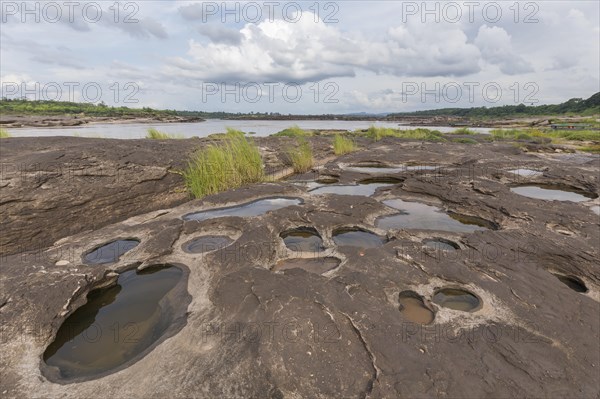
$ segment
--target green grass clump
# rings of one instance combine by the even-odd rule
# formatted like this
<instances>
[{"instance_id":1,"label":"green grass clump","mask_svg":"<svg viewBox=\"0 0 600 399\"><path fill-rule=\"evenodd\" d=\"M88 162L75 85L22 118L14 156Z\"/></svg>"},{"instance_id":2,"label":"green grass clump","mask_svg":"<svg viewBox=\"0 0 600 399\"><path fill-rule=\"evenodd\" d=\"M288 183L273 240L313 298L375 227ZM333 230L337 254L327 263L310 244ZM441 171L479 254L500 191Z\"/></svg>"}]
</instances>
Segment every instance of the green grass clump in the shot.
<instances>
[{"instance_id":1,"label":"green grass clump","mask_svg":"<svg viewBox=\"0 0 600 399\"><path fill-rule=\"evenodd\" d=\"M457 129L456 129L452 132L447 134L456 135L473 135L477 134L476 132L465 127Z\"/></svg>"},{"instance_id":2,"label":"green grass clump","mask_svg":"<svg viewBox=\"0 0 600 399\"><path fill-rule=\"evenodd\" d=\"M273 136L280 137L305 137L310 136L312 135L308 132L302 129L296 125L293 126L285 129L279 132L274 134Z\"/></svg>"},{"instance_id":3,"label":"green grass clump","mask_svg":"<svg viewBox=\"0 0 600 399\"><path fill-rule=\"evenodd\" d=\"M352 152L357 150L357 147L354 141L339 134L334 135L333 143L334 151L335 155L341 155Z\"/></svg>"},{"instance_id":4,"label":"green grass clump","mask_svg":"<svg viewBox=\"0 0 600 399\"><path fill-rule=\"evenodd\" d=\"M421 128L407 130L403 130L381 127L371 126L363 135L377 141L385 137L391 137L429 141L446 141L442 133L436 130L432 130Z\"/></svg>"},{"instance_id":5,"label":"green grass clump","mask_svg":"<svg viewBox=\"0 0 600 399\"><path fill-rule=\"evenodd\" d=\"M589 145L591 146L586 146L578 147L577 149L581 151L600 154L600 145Z\"/></svg>"},{"instance_id":6,"label":"green grass clump","mask_svg":"<svg viewBox=\"0 0 600 399\"><path fill-rule=\"evenodd\" d=\"M7 138L11 137L10 133L5 129L4 128L0 128L0 138Z\"/></svg>"},{"instance_id":7,"label":"green grass clump","mask_svg":"<svg viewBox=\"0 0 600 399\"><path fill-rule=\"evenodd\" d=\"M477 141L470 138L455 138L450 141L457 143L470 144L475 144L479 143Z\"/></svg>"},{"instance_id":8,"label":"green grass clump","mask_svg":"<svg viewBox=\"0 0 600 399\"><path fill-rule=\"evenodd\" d=\"M183 173L186 186L193 196L197 198L234 188L239 187L245 184L260 182L265 180L265 176L261 157L257 146L246 138L242 132L228 128L227 137L196 152L188 162L188 167Z\"/></svg>"},{"instance_id":9,"label":"green grass clump","mask_svg":"<svg viewBox=\"0 0 600 399\"><path fill-rule=\"evenodd\" d=\"M366 137L373 139L374 141L378 141L385 137L389 137L394 136L395 132L395 130L390 128L378 127L372 126L368 128L366 133Z\"/></svg>"},{"instance_id":10,"label":"green grass clump","mask_svg":"<svg viewBox=\"0 0 600 399\"><path fill-rule=\"evenodd\" d=\"M490 132L493 138L498 139L508 139L525 140L532 139L533 136L540 137L538 134L531 134L525 130L515 129L495 129Z\"/></svg>"},{"instance_id":11,"label":"green grass clump","mask_svg":"<svg viewBox=\"0 0 600 399\"><path fill-rule=\"evenodd\" d=\"M161 132L154 128L149 128L148 131L146 138L151 139L161 140L172 139L183 139L184 135L172 134Z\"/></svg>"},{"instance_id":12,"label":"green grass clump","mask_svg":"<svg viewBox=\"0 0 600 399\"><path fill-rule=\"evenodd\" d=\"M287 154L292 164L295 173L304 173L309 171L314 165L314 161L312 149L310 145L307 140L303 138L298 138L298 146L287 150Z\"/></svg>"},{"instance_id":13,"label":"green grass clump","mask_svg":"<svg viewBox=\"0 0 600 399\"><path fill-rule=\"evenodd\" d=\"M491 135L496 139L517 139L526 140L534 138L545 138L549 139L553 142L576 141L600 141L600 131L588 130L550 130L528 129L496 129L491 131Z\"/></svg>"},{"instance_id":14,"label":"green grass clump","mask_svg":"<svg viewBox=\"0 0 600 399\"><path fill-rule=\"evenodd\" d=\"M572 141L600 141L600 131L594 130L553 130L551 131L545 132L545 136L555 139L560 139Z\"/></svg>"}]
</instances>

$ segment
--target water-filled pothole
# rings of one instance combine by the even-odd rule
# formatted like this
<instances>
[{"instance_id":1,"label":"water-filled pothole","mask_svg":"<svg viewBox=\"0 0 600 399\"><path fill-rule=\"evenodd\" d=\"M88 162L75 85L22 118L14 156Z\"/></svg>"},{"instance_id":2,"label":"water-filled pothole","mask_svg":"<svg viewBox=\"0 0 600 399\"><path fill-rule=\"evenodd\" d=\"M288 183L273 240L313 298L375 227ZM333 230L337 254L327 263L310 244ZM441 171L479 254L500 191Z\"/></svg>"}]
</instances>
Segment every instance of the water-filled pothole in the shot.
<instances>
[{"instance_id":1,"label":"water-filled pothole","mask_svg":"<svg viewBox=\"0 0 600 399\"><path fill-rule=\"evenodd\" d=\"M375 161L365 161L346 166L345 169L351 171L362 173L377 174L394 173L398 173L404 171L404 168L400 166L392 166L382 163Z\"/></svg>"},{"instance_id":2,"label":"water-filled pothole","mask_svg":"<svg viewBox=\"0 0 600 399\"><path fill-rule=\"evenodd\" d=\"M422 297L414 291L404 291L399 293L399 309L402 315L411 322L422 324L429 324L434 320L435 314L425 304Z\"/></svg>"},{"instance_id":3,"label":"water-filled pothole","mask_svg":"<svg viewBox=\"0 0 600 399\"><path fill-rule=\"evenodd\" d=\"M334 184L339 182L339 180L336 176L328 175L322 175L317 179L315 181L316 183L323 184Z\"/></svg>"},{"instance_id":4,"label":"water-filled pothole","mask_svg":"<svg viewBox=\"0 0 600 399\"><path fill-rule=\"evenodd\" d=\"M303 200L299 198L274 197L272 198L266 198L239 205L225 208L220 208L197 212L188 214L182 217L185 220L196 220L200 221L215 218L232 216L245 217L252 217L261 215L267 212L295 205L299 205L303 203Z\"/></svg>"},{"instance_id":5,"label":"water-filled pothole","mask_svg":"<svg viewBox=\"0 0 600 399\"><path fill-rule=\"evenodd\" d=\"M564 275L553 273L552 274L556 277L563 283L573 290L582 293L586 293L588 290L584 282L579 278L574 276L568 275Z\"/></svg>"},{"instance_id":6,"label":"water-filled pothole","mask_svg":"<svg viewBox=\"0 0 600 399\"><path fill-rule=\"evenodd\" d=\"M492 223L479 218L455 214L447 214L437 207L416 202L409 202L398 199L382 201L387 206L400 210L402 213L381 217L376 220L376 227L383 229L415 229L470 233L476 231L496 228Z\"/></svg>"},{"instance_id":7,"label":"water-filled pothole","mask_svg":"<svg viewBox=\"0 0 600 399\"><path fill-rule=\"evenodd\" d=\"M54 340L45 351L43 357L46 366L41 368L50 378L61 380L80 380L103 376L136 359L161 338L168 330L183 326L188 303L175 295L182 290L175 290L184 273L179 267L168 265L159 265L139 271L133 270L122 273L114 286L92 290L87 297L87 303L76 310L66 319L59 329Z\"/></svg>"},{"instance_id":8,"label":"water-filled pothole","mask_svg":"<svg viewBox=\"0 0 600 399\"><path fill-rule=\"evenodd\" d=\"M139 240L131 239L125 239L123 240L116 240L98 247L84 255L84 263L97 265L101 264L116 263L123 254L136 247L140 242Z\"/></svg>"},{"instance_id":9,"label":"water-filled pothole","mask_svg":"<svg viewBox=\"0 0 600 399\"><path fill-rule=\"evenodd\" d=\"M410 164L405 167L407 171L421 171L419 170L427 171L431 171L440 168L440 166L438 165L418 164Z\"/></svg>"},{"instance_id":10,"label":"water-filled pothole","mask_svg":"<svg viewBox=\"0 0 600 399\"><path fill-rule=\"evenodd\" d=\"M462 289L454 288L444 288L436 291L433 297L433 302L445 308L467 312L471 312L479 308L481 304L481 302L479 298L470 292Z\"/></svg>"},{"instance_id":11,"label":"water-filled pothole","mask_svg":"<svg viewBox=\"0 0 600 399\"><path fill-rule=\"evenodd\" d=\"M510 188L511 191L517 194L527 197L536 199L581 202L586 201L592 198L597 198L594 194L572 188L559 185L529 185L525 186L518 186Z\"/></svg>"},{"instance_id":12,"label":"water-filled pothole","mask_svg":"<svg viewBox=\"0 0 600 399\"><path fill-rule=\"evenodd\" d=\"M359 181L358 183L359 185L380 184L391 185L398 184L403 182L403 180L395 177L383 176L379 177L373 177L364 179Z\"/></svg>"},{"instance_id":13,"label":"water-filled pothole","mask_svg":"<svg viewBox=\"0 0 600 399\"><path fill-rule=\"evenodd\" d=\"M508 172L517 175L521 177L535 177L543 175L543 172L531 169L521 168L517 168L519 169L508 170Z\"/></svg>"},{"instance_id":14,"label":"water-filled pothole","mask_svg":"<svg viewBox=\"0 0 600 399\"><path fill-rule=\"evenodd\" d=\"M311 227L301 227L288 230L280 234L280 236L283 240L287 248L293 251L304 252L309 252L316 253L323 250L323 241L317 230Z\"/></svg>"},{"instance_id":15,"label":"water-filled pothole","mask_svg":"<svg viewBox=\"0 0 600 399\"><path fill-rule=\"evenodd\" d=\"M318 195L327 194L345 195L364 196L372 196L379 188L393 185L401 181L397 180L391 181L388 179L374 179L362 180L359 184L353 185L331 185L317 188L309 191L312 194Z\"/></svg>"},{"instance_id":16,"label":"water-filled pothole","mask_svg":"<svg viewBox=\"0 0 600 399\"><path fill-rule=\"evenodd\" d=\"M460 246L452 241L444 239L438 238L433 239L427 239L423 240L423 244L428 247L434 249L438 251L454 251L460 249Z\"/></svg>"},{"instance_id":17,"label":"water-filled pothole","mask_svg":"<svg viewBox=\"0 0 600 399\"><path fill-rule=\"evenodd\" d=\"M224 248L231 244L234 240L226 236L212 235L208 235L206 236L198 237L191 240L183 244L182 248L185 252L192 253L204 253L213 251Z\"/></svg>"},{"instance_id":18,"label":"water-filled pothole","mask_svg":"<svg viewBox=\"0 0 600 399\"><path fill-rule=\"evenodd\" d=\"M437 170L439 166L424 164L411 164L392 166L374 161L372 162L363 162L349 165L344 168L347 170L361 173L376 174L383 174L390 173L388 174L399 173L409 171L417 171L421 170L426 171Z\"/></svg>"},{"instance_id":19,"label":"water-filled pothole","mask_svg":"<svg viewBox=\"0 0 600 399\"><path fill-rule=\"evenodd\" d=\"M349 228L341 228L333 231L333 240L337 246L351 246L365 249L379 247L386 243L386 239L376 234L366 230L355 227L351 227Z\"/></svg>"},{"instance_id":20,"label":"water-filled pothole","mask_svg":"<svg viewBox=\"0 0 600 399\"><path fill-rule=\"evenodd\" d=\"M324 257L319 258L293 258L280 261L273 267L272 271L280 271L298 268L312 273L321 274L325 273L338 267L341 262L340 259L333 257Z\"/></svg>"}]
</instances>

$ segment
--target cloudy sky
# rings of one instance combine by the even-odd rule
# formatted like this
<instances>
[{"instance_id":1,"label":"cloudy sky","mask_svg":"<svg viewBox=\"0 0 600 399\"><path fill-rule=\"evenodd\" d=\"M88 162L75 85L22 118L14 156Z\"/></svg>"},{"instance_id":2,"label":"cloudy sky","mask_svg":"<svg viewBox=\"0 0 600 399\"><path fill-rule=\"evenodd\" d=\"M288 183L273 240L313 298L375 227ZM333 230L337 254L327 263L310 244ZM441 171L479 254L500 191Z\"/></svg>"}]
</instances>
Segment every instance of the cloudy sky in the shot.
<instances>
[{"instance_id":1,"label":"cloudy sky","mask_svg":"<svg viewBox=\"0 0 600 399\"><path fill-rule=\"evenodd\" d=\"M122 1L118 8L113 1L83 2L18 2L1 1L0 70L3 96L100 102L112 105L212 111L305 113L397 112L447 107L491 106L522 103L533 104L558 103L574 97L588 97L600 90L600 1L466 2L339 1L335 2L254 2Z\"/></svg>"}]
</instances>

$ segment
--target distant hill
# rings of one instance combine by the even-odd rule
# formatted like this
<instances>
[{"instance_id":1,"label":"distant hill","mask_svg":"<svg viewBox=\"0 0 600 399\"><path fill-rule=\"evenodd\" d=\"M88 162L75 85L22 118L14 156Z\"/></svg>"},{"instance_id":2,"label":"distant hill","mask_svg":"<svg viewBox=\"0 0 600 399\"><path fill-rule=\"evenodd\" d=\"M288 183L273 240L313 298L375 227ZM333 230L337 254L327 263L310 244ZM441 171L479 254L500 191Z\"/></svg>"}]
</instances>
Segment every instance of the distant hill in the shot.
<instances>
[{"instance_id":1,"label":"distant hill","mask_svg":"<svg viewBox=\"0 0 600 399\"><path fill-rule=\"evenodd\" d=\"M600 91L587 99L575 98L569 100L561 104L551 105L527 106L523 104L515 105L509 105L489 108L485 107L461 108L447 108L432 110L419 111L404 113L393 113L388 115L388 118L392 118L406 116L450 116L471 118L486 117L510 117L544 115L559 115L571 113L584 116L589 115L600 114Z\"/></svg>"},{"instance_id":2,"label":"distant hill","mask_svg":"<svg viewBox=\"0 0 600 399\"><path fill-rule=\"evenodd\" d=\"M392 121L401 119L408 116L417 117L433 117L438 116L472 118L498 118L532 116L574 114L585 116L600 114L600 91L587 99L573 98L561 104L551 105L527 106L523 104L497 107L452 108L400 113L373 113L361 112L342 115L331 114L311 115L286 115L275 112L261 112L240 113L193 111L159 110L146 107L142 108L114 107L101 104L52 101L31 101L24 99L9 99L3 98L0 102L0 114L9 115L83 115L93 117L120 117L124 118L139 117L159 118L174 117L213 119L275 120L388 120Z\"/></svg>"}]
</instances>

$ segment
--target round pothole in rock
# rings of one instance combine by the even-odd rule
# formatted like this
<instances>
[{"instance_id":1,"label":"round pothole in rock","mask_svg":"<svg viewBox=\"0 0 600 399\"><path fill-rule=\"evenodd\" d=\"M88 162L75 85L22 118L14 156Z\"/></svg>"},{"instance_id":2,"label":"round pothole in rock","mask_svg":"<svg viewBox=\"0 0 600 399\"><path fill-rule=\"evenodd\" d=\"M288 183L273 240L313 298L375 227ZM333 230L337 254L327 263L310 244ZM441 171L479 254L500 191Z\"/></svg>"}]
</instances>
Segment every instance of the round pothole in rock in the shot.
<instances>
[{"instance_id":1,"label":"round pothole in rock","mask_svg":"<svg viewBox=\"0 0 600 399\"><path fill-rule=\"evenodd\" d=\"M109 287L92 290L87 296L87 303L74 311L64 322L59 329L54 340L44 352L42 371L49 379L68 382L75 382L100 377L116 371L138 360L149 351L152 346L164 337L172 335L184 326L187 308L191 298L182 282L185 273L181 268L171 265L156 265L141 271L131 270L120 274L115 284Z\"/></svg>"},{"instance_id":2,"label":"round pothole in rock","mask_svg":"<svg viewBox=\"0 0 600 399\"><path fill-rule=\"evenodd\" d=\"M543 172L537 170L522 168L517 168L519 169L508 170L509 173L516 175L520 177L535 177L543 175Z\"/></svg>"},{"instance_id":3,"label":"round pothole in rock","mask_svg":"<svg viewBox=\"0 0 600 399\"><path fill-rule=\"evenodd\" d=\"M412 164L407 164L406 166L406 170L409 171L430 171L435 170L440 168L440 166L439 165L421 164L414 163Z\"/></svg>"},{"instance_id":4,"label":"round pothole in rock","mask_svg":"<svg viewBox=\"0 0 600 399\"><path fill-rule=\"evenodd\" d=\"M399 199L393 199L382 201L385 205L398 210L402 213L376 218L375 225L379 228L387 230L392 229L410 229L433 230L466 233L472 233L476 231L488 229L496 230L498 227L495 223L473 216L460 215L452 212L447 213L443 211L438 207L417 202L407 201Z\"/></svg>"},{"instance_id":5,"label":"round pothole in rock","mask_svg":"<svg viewBox=\"0 0 600 399\"><path fill-rule=\"evenodd\" d=\"M226 247L235 241L226 236L209 235L207 236L198 237L187 242L183 244L182 248L185 252L190 253L204 253L213 251L221 249Z\"/></svg>"},{"instance_id":6,"label":"round pothole in rock","mask_svg":"<svg viewBox=\"0 0 600 399\"><path fill-rule=\"evenodd\" d=\"M188 214L183 216L184 221L195 220L200 221L222 217L229 217L233 216L238 217L252 217L262 215L270 211L274 211L280 209L291 206L304 204L302 198L273 197L271 198L265 198L230 207L212 209Z\"/></svg>"},{"instance_id":7,"label":"round pothole in rock","mask_svg":"<svg viewBox=\"0 0 600 399\"><path fill-rule=\"evenodd\" d=\"M399 294L399 309L403 317L414 323L425 324L429 324L434 321L435 316L434 312L427 307L424 302L422 297L414 291L404 291Z\"/></svg>"},{"instance_id":8,"label":"round pothole in rock","mask_svg":"<svg viewBox=\"0 0 600 399\"><path fill-rule=\"evenodd\" d=\"M586 293L588 290L584 282L579 278L574 276L568 275L564 275L551 273L556 277L563 283L573 290L580 293Z\"/></svg>"},{"instance_id":9,"label":"round pothole in rock","mask_svg":"<svg viewBox=\"0 0 600 399\"><path fill-rule=\"evenodd\" d=\"M389 173L398 173L403 171L403 168L398 166L391 166L380 162L374 161L364 161L345 166L344 168L347 170L362 173L376 174Z\"/></svg>"},{"instance_id":10,"label":"round pothole in rock","mask_svg":"<svg viewBox=\"0 0 600 399\"><path fill-rule=\"evenodd\" d=\"M97 265L98 264L116 263L122 255L134 248L141 242L139 240L131 239L126 239L124 240L118 240L102 245L84 255L84 263Z\"/></svg>"},{"instance_id":11,"label":"round pothole in rock","mask_svg":"<svg viewBox=\"0 0 600 399\"><path fill-rule=\"evenodd\" d=\"M427 239L423 240L423 244L427 247L432 248L438 251L455 251L461 248L457 243L452 241L444 239L438 238L433 239Z\"/></svg>"},{"instance_id":12,"label":"round pothole in rock","mask_svg":"<svg viewBox=\"0 0 600 399\"><path fill-rule=\"evenodd\" d=\"M369 231L355 227L350 227L348 228L341 228L333 231L333 241L338 246L351 246L366 249L379 247L383 245L387 242L387 239Z\"/></svg>"},{"instance_id":13,"label":"round pothole in rock","mask_svg":"<svg viewBox=\"0 0 600 399\"><path fill-rule=\"evenodd\" d=\"M358 184L365 185L376 184L391 185L398 184L403 182L403 179L395 178L397 177L381 176L383 177L377 177L367 178L359 181Z\"/></svg>"},{"instance_id":14,"label":"round pothole in rock","mask_svg":"<svg viewBox=\"0 0 600 399\"><path fill-rule=\"evenodd\" d=\"M511 191L519 195L536 199L564 201L581 202L598 197L594 194L570 187L561 185L541 184L533 185L517 186L510 188Z\"/></svg>"},{"instance_id":15,"label":"round pothole in rock","mask_svg":"<svg viewBox=\"0 0 600 399\"><path fill-rule=\"evenodd\" d=\"M283 260L279 262L273 267L272 271L281 271L299 268L311 273L322 274L334 269L338 267L341 262L340 259L333 257L322 257L320 258L295 258Z\"/></svg>"},{"instance_id":16,"label":"round pothole in rock","mask_svg":"<svg viewBox=\"0 0 600 399\"><path fill-rule=\"evenodd\" d=\"M467 312L471 312L478 309L480 307L481 303L480 299L475 295L468 291L462 289L452 288L444 288L436 291L433 297L433 302L445 308Z\"/></svg>"},{"instance_id":17,"label":"round pothole in rock","mask_svg":"<svg viewBox=\"0 0 600 399\"><path fill-rule=\"evenodd\" d=\"M339 182L339 179L335 176L327 175L323 175L314 181L317 183L322 184L334 184Z\"/></svg>"},{"instance_id":18,"label":"round pothole in rock","mask_svg":"<svg viewBox=\"0 0 600 399\"><path fill-rule=\"evenodd\" d=\"M361 181L359 184L349 185L326 185L309 191L310 194L317 195L329 194L363 196L372 196L380 188L387 187L402 181L398 179L391 181L390 178L385 178L379 179L375 178Z\"/></svg>"},{"instance_id":19,"label":"round pothole in rock","mask_svg":"<svg viewBox=\"0 0 600 399\"><path fill-rule=\"evenodd\" d=\"M311 227L301 227L293 229L287 230L281 233L280 236L283 240L287 248L293 251L302 252L311 252L315 253L323 250L323 241L317 230Z\"/></svg>"}]
</instances>

